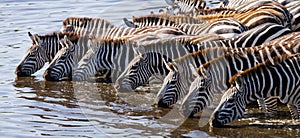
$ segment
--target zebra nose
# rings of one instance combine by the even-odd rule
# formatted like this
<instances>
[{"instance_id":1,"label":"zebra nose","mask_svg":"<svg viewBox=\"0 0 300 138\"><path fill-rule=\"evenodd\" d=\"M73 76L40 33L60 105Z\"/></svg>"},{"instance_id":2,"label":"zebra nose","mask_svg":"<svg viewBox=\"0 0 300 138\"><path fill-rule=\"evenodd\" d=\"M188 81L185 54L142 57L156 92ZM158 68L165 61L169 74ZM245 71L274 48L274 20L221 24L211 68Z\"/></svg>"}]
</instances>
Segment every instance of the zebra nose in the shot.
<instances>
[{"instance_id":1,"label":"zebra nose","mask_svg":"<svg viewBox=\"0 0 300 138\"><path fill-rule=\"evenodd\" d=\"M170 101L166 101L166 100L162 98L163 99L159 99L157 104L159 108L160 107L165 108L169 108L171 104Z\"/></svg>"},{"instance_id":2,"label":"zebra nose","mask_svg":"<svg viewBox=\"0 0 300 138\"><path fill-rule=\"evenodd\" d=\"M43 77L44 77L46 81L59 81L59 78L52 74L50 70L46 70L44 73Z\"/></svg>"},{"instance_id":3,"label":"zebra nose","mask_svg":"<svg viewBox=\"0 0 300 138\"><path fill-rule=\"evenodd\" d=\"M118 78L116 81L114 86L117 91L120 92L131 92L132 91L131 86L127 85L129 84L124 83L124 79L122 78Z\"/></svg>"},{"instance_id":4,"label":"zebra nose","mask_svg":"<svg viewBox=\"0 0 300 138\"><path fill-rule=\"evenodd\" d=\"M82 81L87 80L87 77L85 77L84 73L80 72L76 72L76 70L72 76L72 81Z\"/></svg>"},{"instance_id":5,"label":"zebra nose","mask_svg":"<svg viewBox=\"0 0 300 138\"><path fill-rule=\"evenodd\" d=\"M18 66L15 71L15 74L19 77L31 76L30 72L23 70L22 70L21 66Z\"/></svg>"},{"instance_id":6,"label":"zebra nose","mask_svg":"<svg viewBox=\"0 0 300 138\"><path fill-rule=\"evenodd\" d=\"M213 127L220 127L224 125L218 120L219 112L220 111L215 111L211 119L210 118L211 122L210 120L210 125Z\"/></svg>"}]
</instances>

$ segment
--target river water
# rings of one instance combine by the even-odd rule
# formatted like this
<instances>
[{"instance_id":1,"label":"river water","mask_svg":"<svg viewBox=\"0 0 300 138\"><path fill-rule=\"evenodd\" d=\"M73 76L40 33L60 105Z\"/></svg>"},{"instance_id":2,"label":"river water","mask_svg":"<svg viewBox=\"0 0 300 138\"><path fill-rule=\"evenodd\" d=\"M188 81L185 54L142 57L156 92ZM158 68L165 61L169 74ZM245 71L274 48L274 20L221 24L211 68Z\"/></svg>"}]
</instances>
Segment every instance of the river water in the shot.
<instances>
[{"instance_id":1,"label":"river water","mask_svg":"<svg viewBox=\"0 0 300 138\"><path fill-rule=\"evenodd\" d=\"M236 121L227 128L210 128L207 124L208 115L203 114L200 118L183 118L176 115L176 109L167 109L157 108L152 105L154 96L157 91L155 87L149 90L125 94L117 94L111 84L88 82L75 83L66 81L62 82L47 82L42 78L43 70L35 73L33 77L16 78L14 71L31 42L26 32L42 34L49 33L60 30L62 20L72 16L77 17L100 17L108 20L118 26L123 25L122 18L148 14L151 11L157 12L159 8L167 6L163 0L149 0L145 1L137 0L69 0L53 0L49 1L29 0L1 0L0 5L0 109L0 137L115 137L231 137L299 137L300 129L298 124L294 126L285 107L280 108L277 116L270 118L261 113L255 108L248 110L247 119Z\"/></svg>"}]
</instances>

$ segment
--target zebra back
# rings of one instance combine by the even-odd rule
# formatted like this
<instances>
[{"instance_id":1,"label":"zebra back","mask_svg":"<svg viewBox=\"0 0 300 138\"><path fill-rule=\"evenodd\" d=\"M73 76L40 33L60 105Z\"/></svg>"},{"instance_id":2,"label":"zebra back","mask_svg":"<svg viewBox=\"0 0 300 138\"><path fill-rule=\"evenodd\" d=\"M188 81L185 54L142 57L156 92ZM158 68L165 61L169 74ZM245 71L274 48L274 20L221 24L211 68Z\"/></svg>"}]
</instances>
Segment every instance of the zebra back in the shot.
<instances>
[{"instance_id":1,"label":"zebra back","mask_svg":"<svg viewBox=\"0 0 300 138\"><path fill-rule=\"evenodd\" d=\"M295 2L291 2L286 5L287 10L293 15L292 28L293 31L300 31L300 1L293 1Z\"/></svg>"},{"instance_id":2,"label":"zebra back","mask_svg":"<svg viewBox=\"0 0 300 138\"><path fill-rule=\"evenodd\" d=\"M219 15L217 14L224 15L228 15L238 13L239 13L241 12L236 10L232 8L217 7L219 8L205 9L200 9L196 11L186 12L179 12L174 15L189 16L194 17L208 15Z\"/></svg>"},{"instance_id":3,"label":"zebra back","mask_svg":"<svg viewBox=\"0 0 300 138\"><path fill-rule=\"evenodd\" d=\"M200 15L196 17L182 15L154 14L149 15L140 17L133 17L132 26L142 27L147 26L166 25L172 25L170 26L178 25L183 23L194 24L199 24L222 18L227 18L231 17L236 19L245 25L250 29L262 24L267 23L274 23L282 25L291 28L291 15L285 8L285 7L275 5L267 4L265 5L261 5L261 7L255 7L257 8L247 10L243 12L233 13L223 13L208 15Z\"/></svg>"},{"instance_id":4,"label":"zebra back","mask_svg":"<svg viewBox=\"0 0 300 138\"><path fill-rule=\"evenodd\" d=\"M80 18L74 17L70 17L66 19L65 19L62 24L62 31L67 31L71 30L75 32L76 34L80 34L81 36L88 35L93 35L100 38L105 36L106 32L113 28L115 28L115 26L106 20L101 18L92 18L84 17Z\"/></svg>"}]
</instances>

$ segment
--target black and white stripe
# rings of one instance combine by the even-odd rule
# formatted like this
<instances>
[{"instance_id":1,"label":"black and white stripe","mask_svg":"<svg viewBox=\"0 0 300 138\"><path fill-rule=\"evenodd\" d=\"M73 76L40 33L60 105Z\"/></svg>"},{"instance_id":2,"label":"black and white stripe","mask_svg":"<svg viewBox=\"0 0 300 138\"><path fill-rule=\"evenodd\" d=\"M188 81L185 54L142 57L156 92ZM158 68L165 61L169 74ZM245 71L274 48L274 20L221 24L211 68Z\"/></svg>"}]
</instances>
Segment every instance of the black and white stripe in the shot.
<instances>
[{"instance_id":1,"label":"black and white stripe","mask_svg":"<svg viewBox=\"0 0 300 138\"><path fill-rule=\"evenodd\" d=\"M235 74L239 72L255 66L267 60L272 60L273 57L280 56L286 54L294 54L299 52L299 48L300 40L296 40L300 38L300 33L292 33L270 42L259 46L246 48L232 49L228 48L223 52L227 54L225 54L200 66L201 71L197 72L201 75L195 75L197 76L192 84L191 84L189 93L185 98L183 102L183 109L185 115L194 114L204 109L206 106L211 104L214 94L217 93L223 92L230 87L228 80ZM268 102L273 103L272 100ZM271 111L275 109L271 109Z\"/></svg>"},{"instance_id":2,"label":"black and white stripe","mask_svg":"<svg viewBox=\"0 0 300 138\"><path fill-rule=\"evenodd\" d=\"M156 14L149 15L140 17L133 17L132 23L125 22L125 23L140 27L146 26L167 25L178 25L183 23L194 24L201 24L205 22L208 22L212 20L231 17L239 21L250 29L262 24L267 23L275 23L286 27L291 29L292 18L292 14L283 6L277 2L270 0L264 0L262 1L254 1L253 3L242 5L236 9L234 9L238 12L220 12L216 14L200 15L195 17L183 15Z\"/></svg>"},{"instance_id":3,"label":"black and white stripe","mask_svg":"<svg viewBox=\"0 0 300 138\"><path fill-rule=\"evenodd\" d=\"M38 34L32 35L29 31L28 34L32 41L32 46L30 46L26 53L17 67L15 71L16 75L19 76L29 76L31 75L43 67L46 62L51 62L54 57L56 54L62 47L59 42L61 41L58 39L62 39L66 34L71 40L77 40L75 39L79 36L73 33L57 33L55 32L51 34L41 35L36 35Z\"/></svg>"},{"instance_id":4,"label":"black and white stripe","mask_svg":"<svg viewBox=\"0 0 300 138\"><path fill-rule=\"evenodd\" d=\"M147 47L147 45L155 45L163 47L170 47L177 38L175 36L183 34L176 30L172 30L164 28L160 28L162 29L152 30L152 32L142 33L138 35L127 36L123 38L105 39L95 40L97 44L93 44L92 48L88 50L78 64L78 67L75 72L73 80L85 80L94 75L97 71L102 70L115 70L120 73L123 72L128 63L134 58L137 53L134 52L137 47ZM119 74L115 74L112 76L112 80L115 81ZM173 41L169 42L166 40L171 40L169 39L173 39Z\"/></svg>"},{"instance_id":5,"label":"black and white stripe","mask_svg":"<svg viewBox=\"0 0 300 138\"><path fill-rule=\"evenodd\" d=\"M128 37L133 37L134 35L150 33L148 34L160 35L158 34L165 35L161 37L171 37L175 35L184 35L186 34L177 28L172 27L168 27L154 26L155 27L136 28L114 27L108 30L104 26L103 31L105 32L98 31L94 33L84 33L90 36L84 36L80 37L78 42L73 45L69 44L71 47L65 48L60 52L59 52L54 61L49 65L44 74L45 80L57 81L61 80L65 75L70 80L72 76L72 71L76 66L78 62L82 57L88 50L90 46L89 41L88 42L89 37L97 39L111 38ZM94 30L90 28L97 28L97 25L91 26L93 25L80 25L79 27L75 28L74 32L80 32L80 30ZM88 19L93 20L99 19L100 21L95 23L96 24L101 24L101 20L102 21L106 21L101 19L96 18L96 19ZM79 20L82 18L72 18L74 22ZM109 72L105 72L100 74L106 75ZM102 30L99 27L98 30ZM108 79L111 76L107 76ZM79 23L75 24L76 25ZM89 23L84 23L87 24Z\"/></svg>"},{"instance_id":6,"label":"black and white stripe","mask_svg":"<svg viewBox=\"0 0 300 138\"><path fill-rule=\"evenodd\" d=\"M287 10L293 15L292 28L293 31L300 31L300 1L295 1L288 3L286 6Z\"/></svg>"},{"instance_id":7,"label":"black and white stripe","mask_svg":"<svg viewBox=\"0 0 300 138\"><path fill-rule=\"evenodd\" d=\"M171 105L177 102L178 95L184 95L187 93L186 90L193 79L195 78L190 68L190 65L194 66L198 66L208 61L209 61L215 57L218 57L215 55L221 55L227 52L218 49L216 51L214 50L209 52L209 50L204 52L200 52L198 55L190 54L193 56L188 56L183 58L176 61L176 59L172 66L176 66L172 68L176 68L178 65L181 67L176 70L170 70L169 74L167 75L169 76L164 79L164 84L159 92L158 96L156 100L157 101L162 104L158 106L161 106L166 107ZM226 45L222 45L226 47L226 46L230 48L238 48L238 46L246 47L258 45L263 43L265 42L254 41L251 42L253 43L247 43L247 41L243 41L246 40L251 41L251 39L249 39L251 35L249 35L248 38L244 36L244 39L236 39L236 41L232 41ZM280 35L276 37L278 37L287 33L291 31L288 31ZM239 44L238 42L241 42L245 44L243 45ZM264 39L267 40L266 42L271 41L270 40ZM206 55L206 58L202 58L205 57ZM273 42L276 43L278 42Z\"/></svg>"},{"instance_id":8,"label":"black and white stripe","mask_svg":"<svg viewBox=\"0 0 300 138\"><path fill-rule=\"evenodd\" d=\"M186 62L186 64L181 65L185 68L183 72L185 73L185 71L190 72L189 63L195 66L199 66L214 57L218 56L223 54L217 52L208 59L195 58L192 56L189 57L192 59L186 58L184 59L179 57L186 55L187 53L183 52L179 54L181 56L173 56L178 52L180 52L180 49L170 44L171 45L166 47L158 45L152 45L141 47L142 51L146 53L151 52L155 52L159 54L151 54L156 56L160 56L162 58L152 57L148 54L141 55L142 58L138 57L132 62L130 64L118 79L117 84L121 91L131 91L142 84L144 84L149 80L149 76L145 76L145 71L147 74L151 74L151 70L156 70L154 68L165 69L163 62L163 55L164 55L171 59L180 58L182 63ZM212 37L201 37L200 41L197 40L184 44L187 49L188 53L193 52L207 48L218 47L230 47L234 48L241 47L248 47L262 44L269 41L279 37L290 32L290 30L283 27L279 25L273 24L266 24L251 30L242 33L238 36L232 39L221 40L217 37L218 38ZM169 71L169 70L165 70L157 73L165 77ZM188 77L183 80L187 80L187 87L193 80ZM147 66L148 68L141 69L141 66ZM190 73L186 76L192 76ZM183 93L182 91L178 93ZM177 52L173 54L173 52ZM164 91L160 91L164 93Z\"/></svg>"},{"instance_id":9,"label":"black and white stripe","mask_svg":"<svg viewBox=\"0 0 300 138\"><path fill-rule=\"evenodd\" d=\"M299 119L300 109L300 96L299 92L300 86L299 87L300 71L300 59L299 54L294 55L296 56L286 57L286 59L282 59L283 55L279 58L273 58L274 63L266 61L266 62L256 66L238 74L232 78L231 83L231 87L226 91L221 100L218 106L212 115L211 120L211 125L215 127L219 127L236 119L242 117L245 111L246 104L259 98L262 98L270 96L278 96L281 102L289 104L293 119Z\"/></svg>"}]
</instances>

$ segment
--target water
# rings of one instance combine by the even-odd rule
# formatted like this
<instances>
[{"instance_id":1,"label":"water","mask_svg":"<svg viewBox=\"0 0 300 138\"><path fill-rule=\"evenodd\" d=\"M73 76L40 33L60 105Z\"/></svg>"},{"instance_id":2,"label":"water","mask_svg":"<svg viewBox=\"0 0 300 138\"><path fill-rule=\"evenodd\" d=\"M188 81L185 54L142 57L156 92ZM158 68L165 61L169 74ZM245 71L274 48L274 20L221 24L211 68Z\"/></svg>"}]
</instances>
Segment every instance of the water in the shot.
<instances>
[{"instance_id":1,"label":"water","mask_svg":"<svg viewBox=\"0 0 300 138\"><path fill-rule=\"evenodd\" d=\"M35 74L35 77L16 78L14 74L14 70L31 43L27 33L29 31L33 33L44 34L59 30L61 26L61 21L71 16L80 17L86 16L91 17L100 17L106 19L119 26L123 25L122 18L148 14L151 11L158 11L159 8L166 6L165 2L162 0L141 1L137 0L88 0L84 1L74 0L70 1L62 0L41 1L35 0L2 0L0 3L0 46L0 117L0 129L1 137L114 137L172 137L176 136L189 137L291 137L299 137L299 125L293 125L285 108L280 109L280 116L270 119L264 115L259 113L256 108L250 109L248 114L248 118L232 123L230 128L209 128L205 121L209 117L204 115L202 119L192 118L186 120L177 116L175 110L156 108L152 105L154 96L157 89L147 92L141 92L126 94L117 94L110 84L105 84L88 82L84 83L62 82L45 82L42 77L43 69Z\"/></svg>"}]
</instances>

